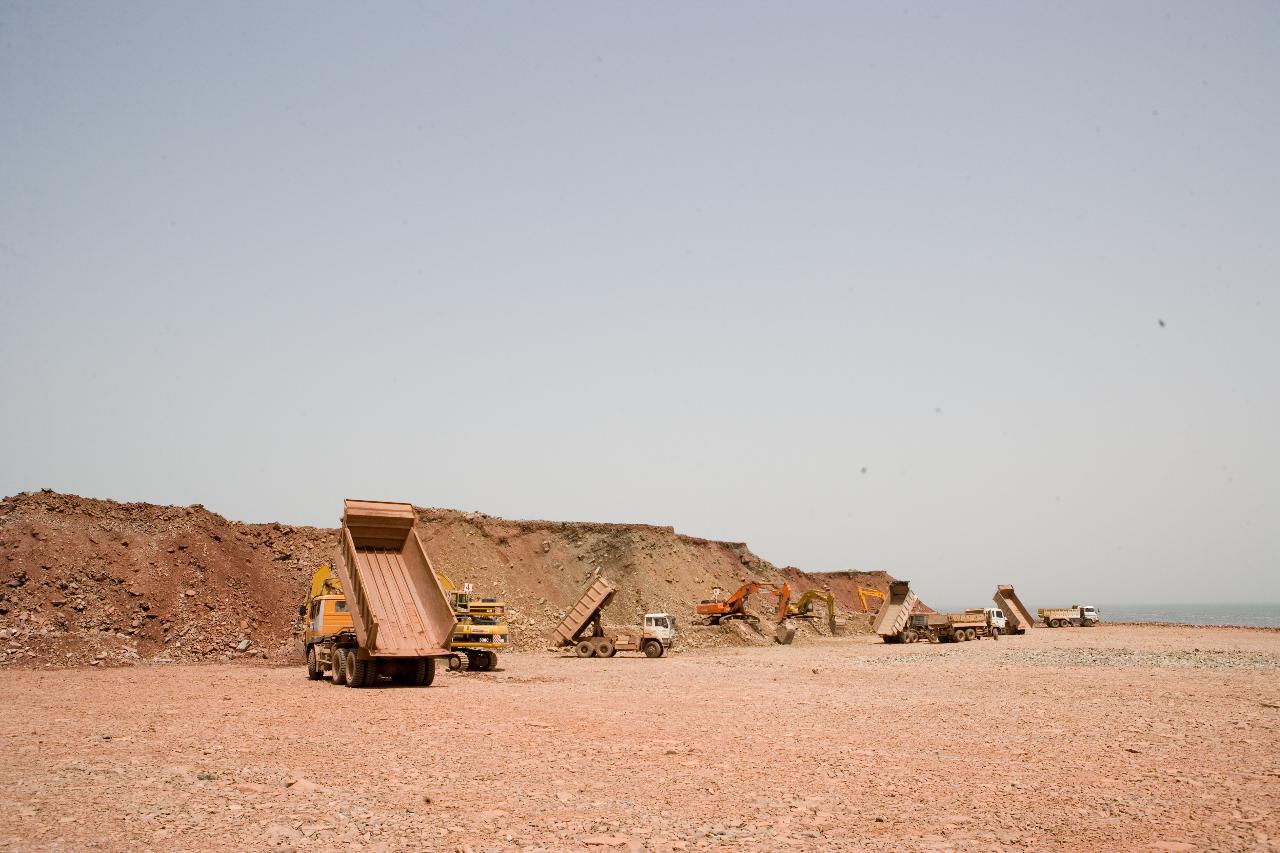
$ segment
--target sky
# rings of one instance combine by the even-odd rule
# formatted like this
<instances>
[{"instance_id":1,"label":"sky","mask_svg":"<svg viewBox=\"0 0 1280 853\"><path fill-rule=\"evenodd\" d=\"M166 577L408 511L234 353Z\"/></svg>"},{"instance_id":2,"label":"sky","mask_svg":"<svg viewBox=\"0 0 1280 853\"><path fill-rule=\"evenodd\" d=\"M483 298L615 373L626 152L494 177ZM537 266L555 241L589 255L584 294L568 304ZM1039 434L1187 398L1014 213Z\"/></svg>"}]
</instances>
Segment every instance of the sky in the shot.
<instances>
[{"instance_id":1,"label":"sky","mask_svg":"<svg viewBox=\"0 0 1280 853\"><path fill-rule=\"evenodd\" d=\"M996 582L1013 582L1026 602L1280 601L1280 4L1270 2L702 3L69 3L0 1L0 493L50 489L115 500L202 505L236 520L337 525L343 497L401 500L512 517L666 524L691 535L740 541L779 566L891 571L929 599L982 606Z\"/></svg>"}]
</instances>

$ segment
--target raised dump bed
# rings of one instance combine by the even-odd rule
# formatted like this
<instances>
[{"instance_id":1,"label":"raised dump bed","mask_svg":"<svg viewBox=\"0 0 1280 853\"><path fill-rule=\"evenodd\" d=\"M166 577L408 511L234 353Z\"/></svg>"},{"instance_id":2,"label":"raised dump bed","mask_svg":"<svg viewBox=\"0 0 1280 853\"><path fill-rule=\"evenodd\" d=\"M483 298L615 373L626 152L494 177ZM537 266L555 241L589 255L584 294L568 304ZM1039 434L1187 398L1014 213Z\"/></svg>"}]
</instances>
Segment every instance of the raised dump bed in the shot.
<instances>
[{"instance_id":1,"label":"raised dump bed","mask_svg":"<svg viewBox=\"0 0 1280 853\"><path fill-rule=\"evenodd\" d=\"M456 623L449 599L438 580L420 540L413 528L416 517L411 504L345 500L340 558L335 566L345 598L341 612L350 622L335 620L336 632L320 628L308 637L308 671L314 679L331 670L336 681L354 686L372 685L382 676L399 677L416 684L429 684L434 677L435 659L452 655L448 645ZM328 596L336 613L338 596Z\"/></svg>"},{"instance_id":2,"label":"raised dump bed","mask_svg":"<svg viewBox=\"0 0 1280 853\"><path fill-rule=\"evenodd\" d=\"M1006 626L1005 633L1023 634L1036 625L1029 611L1023 604L1015 592L1012 585L1002 584L997 586L993 602L1006 618Z\"/></svg>"},{"instance_id":3,"label":"raised dump bed","mask_svg":"<svg viewBox=\"0 0 1280 853\"><path fill-rule=\"evenodd\" d=\"M623 630L612 637L606 635L602 627L602 612L613 600L616 590L603 578L597 578L581 595L549 636L552 645L558 648L573 648L578 657L612 657L619 651L641 651L649 658L661 657L674 641L675 625L673 617L664 613L645 614L643 628Z\"/></svg>"},{"instance_id":4,"label":"raised dump bed","mask_svg":"<svg viewBox=\"0 0 1280 853\"><path fill-rule=\"evenodd\" d=\"M902 642L905 638L912 609L917 601L917 597L907 581L892 581L889 586L889 596L881 605L872 626L873 632L880 635L886 643Z\"/></svg>"}]
</instances>

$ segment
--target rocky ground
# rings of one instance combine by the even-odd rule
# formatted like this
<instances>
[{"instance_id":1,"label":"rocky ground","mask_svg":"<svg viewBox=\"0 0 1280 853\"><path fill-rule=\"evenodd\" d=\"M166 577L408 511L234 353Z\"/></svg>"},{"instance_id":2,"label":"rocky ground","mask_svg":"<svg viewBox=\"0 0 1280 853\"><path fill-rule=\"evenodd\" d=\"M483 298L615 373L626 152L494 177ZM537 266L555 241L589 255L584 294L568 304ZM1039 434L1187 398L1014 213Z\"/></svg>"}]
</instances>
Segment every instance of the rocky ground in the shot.
<instances>
[{"instance_id":1,"label":"rocky ground","mask_svg":"<svg viewBox=\"0 0 1280 853\"><path fill-rule=\"evenodd\" d=\"M337 529L232 522L200 506L179 507L101 500L41 490L0 499L0 668L112 667L143 662L199 662L249 659L281 664L301 661L299 606L315 568L336 558ZM784 572L754 555L745 544L702 539L653 525L506 520L481 513L419 508L418 532L436 568L459 584L471 582L478 594L505 600L513 644L520 649L543 649L546 635L587 585L602 574L619 590L606 618L620 625L637 624L644 612L669 612L682 621L684 646L771 645L770 632L694 629L687 619L697 601L710 596L715 586L730 591L747 579L782 582ZM869 620L856 599L854 583L886 591L891 578L883 572L812 575L789 568L785 577L799 590L829 586L838 599L840 620L848 631L865 630ZM820 619L801 623L800 642L830 633Z\"/></svg>"},{"instance_id":2,"label":"rocky ground","mask_svg":"<svg viewBox=\"0 0 1280 853\"><path fill-rule=\"evenodd\" d=\"M0 763L0 849L615 850L1280 850L1280 633L1242 629L1105 626L1095 629L1035 630L1026 636L948 645L886 646L866 637L819 639L803 646L697 649L655 660L630 657L582 660L545 653L508 654L495 673L442 674L432 688L351 689L305 680L301 669L236 663L8 671L0 682L5 760Z\"/></svg>"}]
</instances>

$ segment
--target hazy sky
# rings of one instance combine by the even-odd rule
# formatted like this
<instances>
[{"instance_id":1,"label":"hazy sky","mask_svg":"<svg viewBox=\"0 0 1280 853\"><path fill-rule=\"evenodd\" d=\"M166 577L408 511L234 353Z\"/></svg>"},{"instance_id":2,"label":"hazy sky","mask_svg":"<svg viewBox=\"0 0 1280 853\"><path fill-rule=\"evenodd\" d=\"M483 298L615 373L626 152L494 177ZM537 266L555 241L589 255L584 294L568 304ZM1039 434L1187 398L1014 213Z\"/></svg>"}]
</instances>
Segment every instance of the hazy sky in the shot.
<instances>
[{"instance_id":1,"label":"hazy sky","mask_svg":"<svg viewBox=\"0 0 1280 853\"><path fill-rule=\"evenodd\" d=\"M982 603L996 582L1015 582L1027 603L1280 599L1280 3L380 3L0 3L0 493L49 488L98 497L207 506L234 519L335 525L345 496L479 510L509 517L648 522L746 543L767 560L812 569L884 569L913 581L926 600Z\"/></svg>"}]
</instances>

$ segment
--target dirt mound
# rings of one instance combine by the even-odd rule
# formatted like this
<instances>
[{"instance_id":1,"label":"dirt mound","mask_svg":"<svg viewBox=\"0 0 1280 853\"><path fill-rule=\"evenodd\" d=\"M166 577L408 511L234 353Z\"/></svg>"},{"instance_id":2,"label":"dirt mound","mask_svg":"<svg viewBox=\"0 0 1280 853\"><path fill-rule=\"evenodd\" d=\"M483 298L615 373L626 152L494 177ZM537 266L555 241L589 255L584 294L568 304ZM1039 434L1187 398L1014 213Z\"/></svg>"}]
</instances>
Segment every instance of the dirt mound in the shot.
<instances>
[{"instance_id":1,"label":"dirt mound","mask_svg":"<svg viewBox=\"0 0 1280 853\"><path fill-rule=\"evenodd\" d=\"M199 506L177 507L93 499L42 491L0 500L0 666L116 665L144 660L200 661L249 657L282 663L300 660L298 608L314 568L337 557L336 529L231 522ZM692 606L718 586L730 592L748 578L776 582L787 578L798 592L830 584L842 618L854 631L865 626L854 588L842 578L873 578L864 585L888 588L885 573L806 574L797 569L780 570L753 554L745 545L686 536L660 526L512 520L445 509L419 509L418 531L438 571L506 601L513 642L517 648L545 648L545 636L591 579L602 574L620 590L605 617L635 625L644 612L669 612L678 618L680 646L771 644L771 599L759 600L760 627L692 625ZM828 632L821 620L801 620L797 642Z\"/></svg>"},{"instance_id":2,"label":"dirt mound","mask_svg":"<svg viewBox=\"0 0 1280 853\"><path fill-rule=\"evenodd\" d=\"M67 666L97 662L118 663L142 659L201 660L246 656L291 661L297 653L291 640L298 603L314 565L335 555L337 538L332 530L271 524L232 523L200 506L172 507L89 499L49 492L23 494L0 501L0 640L8 640L4 658L8 664Z\"/></svg>"}]
</instances>

